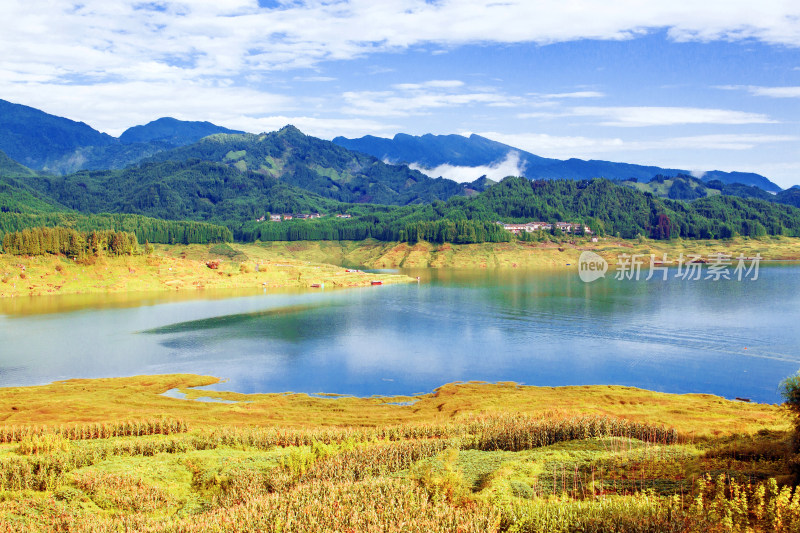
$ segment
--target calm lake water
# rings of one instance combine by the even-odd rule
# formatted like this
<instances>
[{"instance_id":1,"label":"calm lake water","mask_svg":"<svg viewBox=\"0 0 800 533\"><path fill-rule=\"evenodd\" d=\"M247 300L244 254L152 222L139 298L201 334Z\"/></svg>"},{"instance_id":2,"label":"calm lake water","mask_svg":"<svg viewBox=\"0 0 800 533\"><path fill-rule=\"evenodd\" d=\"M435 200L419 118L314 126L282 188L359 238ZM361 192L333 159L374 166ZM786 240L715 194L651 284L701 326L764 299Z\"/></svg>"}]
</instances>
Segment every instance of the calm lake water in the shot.
<instances>
[{"instance_id":1,"label":"calm lake water","mask_svg":"<svg viewBox=\"0 0 800 533\"><path fill-rule=\"evenodd\" d=\"M756 281L641 281L615 281L612 276L585 285L574 272L481 271L426 270L409 272L423 280L418 284L332 291L269 293L221 293L52 297L0 301L0 386L41 384L61 379L183 372L216 375L228 381L209 388L245 392L325 392L363 396L425 393L447 382L472 380L509 381L535 385L619 384L675 393L698 392L777 403L779 381L800 369L800 265L763 266Z\"/></svg>"}]
</instances>

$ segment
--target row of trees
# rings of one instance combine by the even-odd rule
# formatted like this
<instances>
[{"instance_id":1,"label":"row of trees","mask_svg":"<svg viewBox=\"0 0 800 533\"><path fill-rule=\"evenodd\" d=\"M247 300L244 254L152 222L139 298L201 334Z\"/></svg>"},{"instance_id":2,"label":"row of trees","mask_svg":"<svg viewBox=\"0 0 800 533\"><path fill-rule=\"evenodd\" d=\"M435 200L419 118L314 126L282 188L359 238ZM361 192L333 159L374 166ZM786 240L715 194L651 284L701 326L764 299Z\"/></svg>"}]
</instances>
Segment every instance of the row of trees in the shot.
<instances>
[{"instance_id":1,"label":"row of trees","mask_svg":"<svg viewBox=\"0 0 800 533\"><path fill-rule=\"evenodd\" d=\"M118 232L110 230L81 233L74 229L61 227L39 227L8 233L3 238L3 251L8 254L35 256L33 255L60 254L73 258L78 258L90 255L132 255L138 252L138 242L135 234L123 231Z\"/></svg>"},{"instance_id":2,"label":"row of trees","mask_svg":"<svg viewBox=\"0 0 800 533\"><path fill-rule=\"evenodd\" d=\"M53 227L70 228L80 232L84 232L108 230L135 234L139 245L147 242L165 244L203 244L233 241L233 234L229 228L203 222L163 220L138 215L122 214L110 214L88 215L69 213L31 214L9 213L0 213L0 236L10 232L20 231L27 228L44 227Z\"/></svg>"}]
</instances>

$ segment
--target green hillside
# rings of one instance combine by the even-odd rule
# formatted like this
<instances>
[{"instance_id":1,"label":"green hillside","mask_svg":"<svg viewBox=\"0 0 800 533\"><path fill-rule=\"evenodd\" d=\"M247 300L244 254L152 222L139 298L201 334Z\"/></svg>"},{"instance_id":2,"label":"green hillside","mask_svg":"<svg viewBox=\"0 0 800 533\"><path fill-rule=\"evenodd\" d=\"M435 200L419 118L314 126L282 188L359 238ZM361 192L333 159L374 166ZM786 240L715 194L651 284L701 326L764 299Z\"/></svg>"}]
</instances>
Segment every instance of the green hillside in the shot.
<instances>
[{"instance_id":1,"label":"green hillside","mask_svg":"<svg viewBox=\"0 0 800 533\"><path fill-rule=\"evenodd\" d=\"M740 183L725 183L719 180L703 181L695 177L684 174L669 177L658 174L647 182L641 182L634 180L621 181L621 184L634 188L642 192L648 192L656 196L677 200L693 200L710 196L720 195L735 196L745 198L755 198L770 201L778 201L777 196L757 187Z\"/></svg>"},{"instance_id":2,"label":"green hillside","mask_svg":"<svg viewBox=\"0 0 800 533\"><path fill-rule=\"evenodd\" d=\"M331 142L305 135L293 126L287 126L278 131L264 134L213 135L194 144L160 153L146 161L152 162L183 161L198 159L220 163L243 172L252 172L277 178L287 184L297 186L322 196L343 202L374 203L397 205L432 202L463 194L463 187L454 181L442 179L434 179L404 166L389 165L371 156L350 151Z\"/></svg>"},{"instance_id":3,"label":"green hillside","mask_svg":"<svg viewBox=\"0 0 800 533\"><path fill-rule=\"evenodd\" d=\"M10 157L4 152L0 150L0 176L32 176L36 174L34 171L19 163Z\"/></svg>"},{"instance_id":4,"label":"green hillside","mask_svg":"<svg viewBox=\"0 0 800 533\"><path fill-rule=\"evenodd\" d=\"M82 172L65 176L35 178L30 182L36 189L75 210L92 213L104 212L137 213L159 218L235 222L259 218L270 212L304 212L326 210L334 207L337 203L304 190L291 186L263 173L243 172L223 164L197 160L189 160L182 162L154 162L122 170Z\"/></svg>"}]
</instances>

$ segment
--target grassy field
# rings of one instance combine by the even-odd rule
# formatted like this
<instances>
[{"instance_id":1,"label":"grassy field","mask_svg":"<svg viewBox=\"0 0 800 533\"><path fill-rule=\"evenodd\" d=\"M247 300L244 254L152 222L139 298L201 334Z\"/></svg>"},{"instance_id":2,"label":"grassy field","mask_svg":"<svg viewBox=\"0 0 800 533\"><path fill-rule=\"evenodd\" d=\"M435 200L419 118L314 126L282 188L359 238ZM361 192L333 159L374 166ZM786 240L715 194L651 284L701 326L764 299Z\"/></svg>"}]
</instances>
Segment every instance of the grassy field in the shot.
<instances>
[{"instance_id":1,"label":"grassy field","mask_svg":"<svg viewBox=\"0 0 800 533\"><path fill-rule=\"evenodd\" d=\"M450 384L417 398L315 398L300 394L248 395L192 390L217 379L187 374L58 382L47 386L0 389L0 495L0 531L416 531L420 532L551 531L796 531L800 524L800 495L781 483L791 480L792 460L789 420L779 406L740 403L705 395L670 395L623 387L572 387L550 388L478 383ZM229 404L192 401L202 394L236 401ZM176 388L188 393L187 399L167 398L161 393ZM412 400L413 406L389 403Z\"/></svg>"}]
</instances>

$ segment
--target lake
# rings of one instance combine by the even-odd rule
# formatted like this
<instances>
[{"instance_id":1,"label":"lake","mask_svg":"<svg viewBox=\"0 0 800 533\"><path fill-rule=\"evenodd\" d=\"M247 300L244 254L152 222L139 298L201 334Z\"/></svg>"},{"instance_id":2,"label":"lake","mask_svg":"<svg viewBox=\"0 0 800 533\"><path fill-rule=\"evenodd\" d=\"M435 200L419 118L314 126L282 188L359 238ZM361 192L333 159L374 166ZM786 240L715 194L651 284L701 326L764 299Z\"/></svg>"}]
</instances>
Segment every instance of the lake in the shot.
<instances>
[{"instance_id":1,"label":"lake","mask_svg":"<svg viewBox=\"0 0 800 533\"><path fill-rule=\"evenodd\" d=\"M545 386L596 384L617 384L675 393L699 392L777 403L779 381L800 369L800 266L795 264L762 266L757 281L654 279L650 281L616 280L611 276L584 284L575 272L419 270L407 272L422 279L419 284L322 291L161 293L153 295L91 295L0 300L0 386L41 384L69 378L171 373L210 374L227 380L208 389L246 392L320 392L367 396L423 393L454 380L508 381Z\"/></svg>"}]
</instances>

